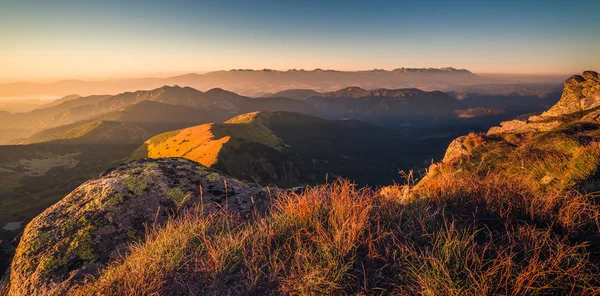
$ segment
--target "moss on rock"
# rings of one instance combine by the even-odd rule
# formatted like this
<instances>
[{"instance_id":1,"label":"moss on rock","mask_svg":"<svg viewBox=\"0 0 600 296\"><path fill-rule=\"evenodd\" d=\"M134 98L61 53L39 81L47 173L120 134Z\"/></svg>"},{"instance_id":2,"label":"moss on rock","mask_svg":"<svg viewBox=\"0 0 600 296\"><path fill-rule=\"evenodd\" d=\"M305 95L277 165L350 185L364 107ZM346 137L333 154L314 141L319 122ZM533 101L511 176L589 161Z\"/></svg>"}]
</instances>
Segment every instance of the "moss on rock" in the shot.
<instances>
[{"instance_id":1,"label":"moss on rock","mask_svg":"<svg viewBox=\"0 0 600 296\"><path fill-rule=\"evenodd\" d=\"M65 294L89 275L94 275L111 260L127 252L129 244L144 238L146 227L162 225L171 215L194 209L199 202L205 202L204 211L215 211L225 208L244 217L251 215L255 208L266 210L269 199L267 190L259 185L246 183L223 176L218 172L186 159L159 159L130 162L107 172L98 178L88 181L34 219L26 227L11 267L10 280L10 295L50 294ZM223 180L228 181L225 189ZM202 194L200 188L207 188Z\"/></svg>"}]
</instances>

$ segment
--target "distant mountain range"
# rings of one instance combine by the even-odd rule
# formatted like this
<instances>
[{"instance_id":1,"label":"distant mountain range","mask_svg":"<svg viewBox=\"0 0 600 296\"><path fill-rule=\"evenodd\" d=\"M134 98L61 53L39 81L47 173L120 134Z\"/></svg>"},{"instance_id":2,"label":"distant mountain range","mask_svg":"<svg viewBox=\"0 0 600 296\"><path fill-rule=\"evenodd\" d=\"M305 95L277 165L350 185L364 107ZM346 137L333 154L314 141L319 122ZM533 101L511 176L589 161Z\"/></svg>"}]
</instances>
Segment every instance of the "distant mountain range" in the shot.
<instances>
[{"instance_id":1,"label":"distant mountain range","mask_svg":"<svg viewBox=\"0 0 600 296\"><path fill-rule=\"evenodd\" d=\"M0 143L10 141L14 143L33 143L45 138L53 138L64 139L63 136L50 136L59 132L64 134L67 130L94 121L119 121L144 125L143 129L154 124L150 131L162 131L187 126L181 124L196 124L208 122L222 122L233 116L244 113L261 110L291 110L304 113L318 113L310 104L296 100L283 98L251 98L242 96L220 89L212 89L206 92L202 92L192 88L164 86L150 91L128 92L113 96L104 95L100 96L76 97L71 96L61 99L60 103L42 107L31 112L12 114L0 118ZM47 129L54 129L34 136L34 139L22 140ZM159 103L163 105L149 104L147 102Z\"/></svg>"},{"instance_id":2,"label":"distant mountain range","mask_svg":"<svg viewBox=\"0 0 600 296\"><path fill-rule=\"evenodd\" d=\"M279 71L266 69L262 70L236 70L211 72L204 74L192 73L173 77L161 78L118 79L99 81L65 80L49 83L20 82L0 85L0 97L5 96L33 95L40 94L63 96L73 94L86 95L99 94L115 94L143 89L152 89L167 85L176 85L187 86L201 90L206 90L217 87L226 89L249 96L262 96L288 89L311 89L319 91L330 91L349 86L357 86L365 88L403 88L412 87L432 89L446 89L448 85L457 85L477 83L484 80L467 70L451 68L399 68L390 71L382 70L358 71L343 71L315 69L310 71L298 70Z\"/></svg>"},{"instance_id":3,"label":"distant mountain range","mask_svg":"<svg viewBox=\"0 0 600 296\"><path fill-rule=\"evenodd\" d=\"M384 126L395 127L415 124L438 125L461 118L471 118L502 114L501 109L511 117L544 110L558 100L559 93L548 92L537 95L524 94L490 95L467 94L466 98L457 99L457 93L448 94L440 91L425 91L413 88L403 89L378 89L368 90L358 87L349 87L330 92L319 92L307 89L290 89L268 97L252 98L219 88L214 88L204 92L189 87L163 86L152 90L129 92L113 95L95 95L89 96L69 95L26 113L0 113L0 143L25 144L62 140L91 143L117 141L97 138L101 135L117 134L120 129L124 134L139 135L126 143L138 143L148 136L167 131L209 122L220 123L236 115L257 111L289 111L333 119L353 118ZM457 111L477 108L500 109L493 112L471 112L469 116L457 116ZM500 122L496 119L491 118L492 122L483 122L482 131ZM115 121L121 124L100 124L105 121ZM82 136L93 131L94 137Z\"/></svg>"}]
</instances>

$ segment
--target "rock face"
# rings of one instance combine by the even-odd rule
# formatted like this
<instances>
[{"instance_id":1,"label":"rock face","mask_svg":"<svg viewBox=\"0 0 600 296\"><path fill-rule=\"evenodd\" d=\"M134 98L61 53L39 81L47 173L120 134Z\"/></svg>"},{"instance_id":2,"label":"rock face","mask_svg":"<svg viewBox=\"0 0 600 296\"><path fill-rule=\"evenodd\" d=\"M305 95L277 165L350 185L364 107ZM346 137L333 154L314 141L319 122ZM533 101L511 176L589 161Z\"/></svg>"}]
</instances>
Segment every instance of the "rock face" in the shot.
<instances>
[{"instance_id":1,"label":"rock face","mask_svg":"<svg viewBox=\"0 0 600 296\"><path fill-rule=\"evenodd\" d=\"M583 116L581 119L582 122L593 123L600 123L600 110L596 110L592 111Z\"/></svg>"},{"instance_id":2,"label":"rock face","mask_svg":"<svg viewBox=\"0 0 600 296\"><path fill-rule=\"evenodd\" d=\"M561 125L560 117L592 109L600 106L600 74L594 71L586 71L579 75L574 75L565 81L561 98L554 106L540 116L531 116L527 121L521 120L514 120L501 123L501 127L492 127L487 134L516 133L523 133L539 131L549 131ZM597 121L597 116L589 115L587 119L584 116L584 121Z\"/></svg>"},{"instance_id":3,"label":"rock face","mask_svg":"<svg viewBox=\"0 0 600 296\"><path fill-rule=\"evenodd\" d=\"M491 127L487 134L490 135L504 133L523 133L543 131L549 131L556 128L561 125L560 121L537 122L530 120L526 121L522 120L514 120L502 122L500 127Z\"/></svg>"},{"instance_id":4,"label":"rock face","mask_svg":"<svg viewBox=\"0 0 600 296\"><path fill-rule=\"evenodd\" d=\"M163 223L170 217L195 208L202 203L206 212L224 209L247 218L254 210L263 211L269 206L269 190L254 184L244 183L186 159L165 159L137 161L125 164L85 183L30 222L25 229L10 270L10 286L9 295L57 295L68 294L69 289L80 283L87 275L93 275L111 259L117 258L125 252L127 244L144 237L146 227Z\"/></svg>"},{"instance_id":5,"label":"rock face","mask_svg":"<svg viewBox=\"0 0 600 296\"><path fill-rule=\"evenodd\" d=\"M444 163L447 163L459 158L464 155L468 155L470 154L465 144L466 139L467 141L467 136L462 136L453 140L449 145L445 153L443 160Z\"/></svg>"},{"instance_id":6,"label":"rock face","mask_svg":"<svg viewBox=\"0 0 600 296\"><path fill-rule=\"evenodd\" d=\"M600 106L600 74L593 71L586 71L581 75L575 75L565 81L562 95L560 101L549 110L541 115L543 116L558 116L586 110L599 106Z\"/></svg>"}]
</instances>

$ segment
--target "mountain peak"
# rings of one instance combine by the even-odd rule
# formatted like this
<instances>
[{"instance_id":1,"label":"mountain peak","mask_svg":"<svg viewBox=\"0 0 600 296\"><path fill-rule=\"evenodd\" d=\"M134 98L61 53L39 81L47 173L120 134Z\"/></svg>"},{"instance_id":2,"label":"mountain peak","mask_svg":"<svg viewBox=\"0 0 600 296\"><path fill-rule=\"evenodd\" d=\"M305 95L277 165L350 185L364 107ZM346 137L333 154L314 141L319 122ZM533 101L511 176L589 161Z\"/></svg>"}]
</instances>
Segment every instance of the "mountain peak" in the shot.
<instances>
[{"instance_id":1,"label":"mountain peak","mask_svg":"<svg viewBox=\"0 0 600 296\"><path fill-rule=\"evenodd\" d=\"M241 96L236 93L226 90L222 88L213 88L205 92L205 94L210 96L229 97L237 97Z\"/></svg>"}]
</instances>

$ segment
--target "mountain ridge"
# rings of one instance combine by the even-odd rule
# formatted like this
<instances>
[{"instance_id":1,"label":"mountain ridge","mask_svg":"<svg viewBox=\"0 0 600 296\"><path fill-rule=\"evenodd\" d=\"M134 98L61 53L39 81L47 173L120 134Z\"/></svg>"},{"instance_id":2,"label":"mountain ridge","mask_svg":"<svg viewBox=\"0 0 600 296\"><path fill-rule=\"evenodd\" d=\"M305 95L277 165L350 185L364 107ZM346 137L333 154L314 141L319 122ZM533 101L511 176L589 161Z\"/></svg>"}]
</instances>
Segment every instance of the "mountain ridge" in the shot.
<instances>
[{"instance_id":1,"label":"mountain ridge","mask_svg":"<svg viewBox=\"0 0 600 296\"><path fill-rule=\"evenodd\" d=\"M297 100L282 98L251 98L242 96L217 88L204 92L189 87L169 86L162 87L146 91L126 92L114 96L104 95L97 95L64 100L58 104L26 113L12 114L0 118L0 124L2 128L16 130L16 134L22 134L16 137L11 133L0 137L0 142L4 138L24 138L42 130L70 124L83 120L87 120L145 101L150 101L174 105L186 106L198 109L210 115L210 121L223 121L234 115L259 110L295 110L308 113L318 113L309 105Z\"/></svg>"},{"instance_id":2,"label":"mountain ridge","mask_svg":"<svg viewBox=\"0 0 600 296\"><path fill-rule=\"evenodd\" d=\"M117 79L93 81L71 80L62 80L51 83L38 83L22 82L7 84L0 84L0 95L11 96L37 94L66 95L76 93L83 95L88 95L100 93L109 93L113 94L140 89L150 89L159 87L166 84L175 84L189 86L198 89L208 89L215 86L227 88L239 93L252 96L258 96L252 89L261 88L263 93L270 91L275 92L290 88L295 85L328 90L339 87L341 82L345 85L360 84L364 86L389 87L399 86L398 84L417 86L419 82L441 83L445 80L452 83L466 83L480 80L478 76L465 69L445 68L399 68L392 70L343 71L315 69L311 71L299 70L278 71L274 70L243 70L215 71L202 74L192 73L164 78ZM274 84L281 85L276 88L270 88Z\"/></svg>"}]
</instances>

